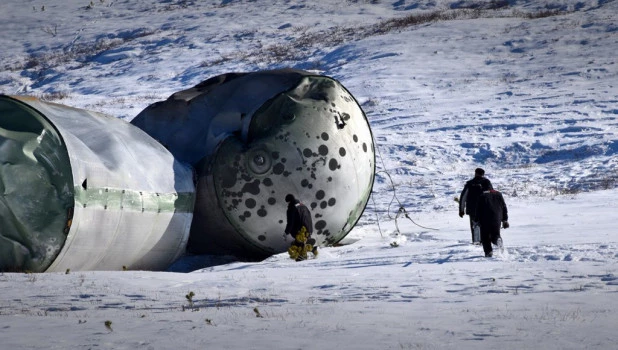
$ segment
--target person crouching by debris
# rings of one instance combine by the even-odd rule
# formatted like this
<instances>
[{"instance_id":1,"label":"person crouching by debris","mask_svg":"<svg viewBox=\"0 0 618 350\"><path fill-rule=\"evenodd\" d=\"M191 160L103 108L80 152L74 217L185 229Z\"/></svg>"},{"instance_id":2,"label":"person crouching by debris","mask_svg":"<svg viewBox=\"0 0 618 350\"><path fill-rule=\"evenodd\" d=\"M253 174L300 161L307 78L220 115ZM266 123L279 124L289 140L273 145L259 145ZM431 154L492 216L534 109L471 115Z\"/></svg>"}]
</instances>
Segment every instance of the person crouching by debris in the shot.
<instances>
[{"instance_id":1,"label":"person crouching by debris","mask_svg":"<svg viewBox=\"0 0 618 350\"><path fill-rule=\"evenodd\" d=\"M285 234L290 234L294 239L288 251L292 259L299 261L307 259L307 253L311 251L315 258L318 253L315 239L311 238L313 227L311 215L309 209L291 194L287 194L284 200L288 203L287 214L287 222L285 230Z\"/></svg>"},{"instance_id":2,"label":"person crouching by debris","mask_svg":"<svg viewBox=\"0 0 618 350\"><path fill-rule=\"evenodd\" d=\"M478 200L476 211L476 217L480 226L481 241L486 257L492 257L493 253L492 244L496 245L503 252L503 242L500 233L501 224L504 229L509 228L508 217L508 211L502 193L493 189L485 182L482 187L483 191Z\"/></svg>"},{"instance_id":3,"label":"person crouching by debris","mask_svg":"<svg viewBox=\"0 0 618 350\"><path fill-rule=\"evenodd\" d=\"M458 200L459 204L459 216L463 218L465 214L469 215L472 240L472 244L480 244L481 239L477 224L476 212L477 202L482 193L482 186L487 185L491 190L492 186L490 180L484 177L485 171L481 168L476 168L474 178L466 182Z\"/></svg>"}]
</instances>

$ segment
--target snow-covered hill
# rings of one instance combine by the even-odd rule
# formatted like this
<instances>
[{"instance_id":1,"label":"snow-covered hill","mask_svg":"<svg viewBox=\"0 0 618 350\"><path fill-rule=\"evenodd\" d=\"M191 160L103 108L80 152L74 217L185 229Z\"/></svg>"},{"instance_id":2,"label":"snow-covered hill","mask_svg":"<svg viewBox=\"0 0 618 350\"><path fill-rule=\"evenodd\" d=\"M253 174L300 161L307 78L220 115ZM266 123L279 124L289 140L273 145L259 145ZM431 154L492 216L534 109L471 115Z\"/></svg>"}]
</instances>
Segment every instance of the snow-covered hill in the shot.
<instances>
[{"instance_id":1,"label":"snow-covered hill","mask_svg":"<svg viewBox=\"0 0 618 350\"><path fill-rule=\"evenodd\" d=\"M62 104L98 111L129 120L150 104L221 73L288 67L307 69L337 78L358 99L369 118L377 146L378 174L370 204L345 246L323 248L319 259L297 263L280 254L259 263L213 264L211 257L186 257L167 272L72 272L68 274L0 274L0 344L8 349L183 348L320 349L326 347L369 349L495 348L608 349L615 346L618 232L615 227L618 168L618 0L407 1L315 1L51 0L5 1L0 4L0 93L33 95ZM454 198L478 165L485 168L495 187L504 192L513 225L504 232L505 254L485 260L479 247L469 244L467 218L459 219ZM402 216L394 220L401 206L416 224Z\"/></svg>"}]
</instances>

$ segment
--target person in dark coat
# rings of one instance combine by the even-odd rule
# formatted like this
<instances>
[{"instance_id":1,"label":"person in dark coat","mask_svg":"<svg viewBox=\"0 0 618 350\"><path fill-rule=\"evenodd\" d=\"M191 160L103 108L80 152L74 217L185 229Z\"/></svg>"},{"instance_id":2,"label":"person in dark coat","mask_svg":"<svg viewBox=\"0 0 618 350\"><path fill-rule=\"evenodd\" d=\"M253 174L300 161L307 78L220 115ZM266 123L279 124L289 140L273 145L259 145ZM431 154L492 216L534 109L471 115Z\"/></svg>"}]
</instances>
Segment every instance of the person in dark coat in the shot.
<instances>
[{"instance_id":1,"label":"person in dark coat","mask_svg":"<svg viewBox=\"0 0 618 350\"><path fill-rule=\"evenodd\" d=\"M316 241L311 236L313 232L313 227L311 215L309 209L291 194L287 194L285 200L288 204L286 215L287 217L287 222L285 230L285 233L292 235L295 239L293 245L297 245L300 249L304 248L305 244L312 244L312 253L317 257L317 246L315 246ZM297 239L297 236L301 231L304 226L306 234L305 233L306 238L304 241ZM306 259L306 256L301 256L302 259Z\"/></svg>"},{"instance_id":2,"label":"person in dark coat","mask_svg":"<svg viewBox=\"0 0 618 350\"><path fill-rule=\"evenodd\" d=\"M490 180L484 177L485 171L481 168L477 168L475 171L475 175L473 179L467 181L459 197L459 216L463 218L465 214L469 215L471 233L472 237L472 242L475 244L480 244L480 238L478 232L475 236L475 227L477 224L476 213L477 203L478 199L483 192L482 187L487 185L491 190L492 186Z\"/></svg>"},{"instance_id":3,"label":"person in dark coat","mask_svg":"<svg viewBox=\"0 0 618 350\"><path fill-rule=\"evenodd\" d=\"M508 210L502 194L498 191L493 189L485 183L483 186L483 192L479 198L477 204L476 213L476 217L480 226L481 240L486 257L491 257L493 254L492 244L496 245L502 250L503 244L500 232L501 225L505 229L509 227L508 218Z\"/></svg>"}]
</instances>

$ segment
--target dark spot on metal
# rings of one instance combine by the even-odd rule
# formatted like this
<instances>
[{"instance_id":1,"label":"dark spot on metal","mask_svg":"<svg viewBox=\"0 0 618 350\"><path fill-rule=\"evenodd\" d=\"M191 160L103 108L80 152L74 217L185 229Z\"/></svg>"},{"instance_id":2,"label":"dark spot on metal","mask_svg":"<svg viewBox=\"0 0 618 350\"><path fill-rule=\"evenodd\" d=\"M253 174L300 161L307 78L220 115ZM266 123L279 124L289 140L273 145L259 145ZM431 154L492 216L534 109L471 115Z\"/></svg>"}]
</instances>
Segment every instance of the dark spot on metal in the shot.
<instances>
[{"instance_id":1,"label":"dark spot on metal","mask_svg":"<svg viewBox=\"0 0 618 350\"><path fill-rule=\"evenodd\" d=\"M328 147L325 145L320 145L318 149L319 154L323 156L327 155L328 153Z\"/></svg>"},{"instance_id":2,"label":"dark spot on metal","mask_svg":"<svg viewBox=\"0 0 618 350\"><path fill-rule=\"evenodd\" d=\"M307 187L309 185L309 181L307 179L303 179L301 182L301 186L303 187Z\"/></svg>"},{"instance_id":3,"label":"dark spot on metal","mask_svg":"<svg viewBox=\"0 0 618 350\"><path fill-rule=\"evenodd\" d=\"M337 170L337 169L339 165L336 159L332 158L329 162L329 166L330 170L334 171Z\"/></svg>"},{"instance_id":4,"label":"dark spot on metal","mask_svg":"<svg viewBox=\"0 0 618 350\"><path fill-rule=\"evenodd\" d=\"M367 147L366 143L363 143L362 147L364 152L367 152Z\"/></svg>"},{"instance_id":5,"label":"dark spot on metal","mask_svg":"<svg viewBox=\"0 0 618 350\"><path fill-rule=\"evenodd\" d=\"M329 139L329 135L325 132L324 132L321 134L321 138L325 141L327 141Z\"/></svg>"},{"instance_id":6,"label":"dark spot on metal","mask_svg":"<svg viewBox=\"0 0 618 350\"><path fill-rule=\"evenodd\" d=\"M317 221L315 225L315 229L320 230L324 229L326 226L326 221L322 220L318 220L320 221Z\"/></svg>"},{"instance_id":7,"label":"dark spot on metal","mask_svg":"<svg viewBox=\"0 0 618 350\"><path fill-rule=\"evenodd\" d=\"M267 199L269 205L273 205L276 204L276 199L273 197L269 197L268 200Z\"/></svg>"},{"instance_id":8,"label":"dark spot on metal","mask_svg":"<svg viewBox=\"0 0 618 350\"><path fill-rule=\"evenodd\" d=\"M310 209L315 209L317 207L317 203L316 202L312 202L310 206L312 208Z\"/></svg>"},{"instance_id":9,"label":"dark spot on metal","mask_svg":"<svg viewBox=\"0 0 618 350\"><path fill-rule=\"evenodd\" d=\"M283 173L283 174L284 177L288 177L292 174L290 172L286 171Z\"/></svg>"},{"instance_id":10,"label":"dark spot on metal","mask_svg":"<svg viewBox=\"0 0 618 350\"><path fill-rule=\"evenodd\" d=\"M254 208L256 205L256 201L252 198L248 198L245 202L246 207L250 209Z\"/></svg>"},{"instance_id":11,"label":"dark spot on metal","mask_svg":"<svg viewBox=\"0 0 618 350\"><path fill-rule=\"evenodd\" d=\"M277 163L273 168L273 173L277 175L281 175L284 171L285 170L285 166L281 163Z\"/></svg>"},{"instance_id":12,"label":"dark spot on metal","mask_svg":"<svg viewBox=\"0 0 618 350\"><path fill-rule=\"evenodd\" d=\"M309 148L305 148L303 151L303 156L307 158L311 157L313 153Z\"/></svg>"},{"instance_id":13,"label":"dark spot on metal","mask_svg":"<svg viewBox=\"0 0 618 350\"><path fill-rule=\"evenodd\" d=\"M251 212L247 211L245 211L243 215L245 216L243 217L249 218L247 217L251 217Z\"/></svg>"},{"instance_id":14,"label":"dark spot on metal","mask_svg":"<svg viewBox=\"0 0 618 350\"><path fill-rule=\"evenodd\" d=\"M286 163L287 159L286 158L282 158L281 161L282 163Z\"/></svg>"},{"instance_id":15,"label":"dark spot on metal","mask_svg":"<svg viewBox=\"0 0 618 350\"><path fill-rule=\"evenodd\" d=\"M353 140L354 142L358 142L358 138L357 135L353 135Z\"/></svg>"},{"instance_id":16,"label":"dark spot on metal","mask_svg":"<svg viewBox=\"0 0 618 350\"><path fill-rule=\"evenodd\" d=\"M267 212L263 206L262 208L260 208L257 212L258 216L263 217L267 216Z\"/></svg>"},{"instance_id":17,"label":"dark spot on metal","mask_svg":"<svg viewBox=\"0 0 618 350\"><path fill-rule=\"evenodd\" d=\"M346 151L345 148L341 147L339 150L339 153L341 157L344 157L346 155Z\"/></svg>"},{"instance_id":18,"label":"dark spot on metal","mask_svg":"<svg viewBox=\"0 0 618 350\"><path fill-rule=\"evenodd\" d=\"M264 235L259 235L258 238L259 241L264 241L266 240L266 236Z\"/></svg>"},{"instance_id":19,"label":"dark spot on metal","mask_svg":"<svg viewBox=\"0 0 618 350\"><path fill-rule=\"evenodd\" d=\"M283 220L279 220L279 222L278 220L279 224L283 224Z\"/></svg>"},{"instance_id":20,"label":"dark spot on metal","mask_svg":"<svg viewBox=\"0 0 618 350\"><path fill-rule=\"evenodd\" d=\"M316 197L318 200L322 200L325 196L325 192L322 190L320 190L316 192Z\"/></svg>"},{"instance_id":21,"label":"dark spot on metal","mask_svg":"<svg viewBox=\"0 0 618 350\"><path fill-rule=\"evenodd\" d=\"M325 209L328 205L326 201L322 201L320 204L320 208L323 209Z\"/></svg>"},{"instance_id":22,"label":"dark spot on metal","mask_svg":"<svg viewBox=\"0 0 618 350\"><path fill-rule=\"evenodd\" d=\"M257 180L257 179L250 183L246 183L243 187L241 191L244 193L249 193L254 195L258 195L260 192L259 184L260 186L260 180Z\"/></svg>"},{"instance_id":23,"label":"dark spot on metal","mask_svg":"<svg viewBox=\"0 0 618 350\"><path fill-rule=\"evenodd\" d=\"M269 178L265 178L262 183L266 186L269 187L273 185L273 183L271 179Z\"/></svg>"},{"instance_id":24,"label":"dark spot on metal","mask_svg":"<svg viewBox=\"0 0 618 350\"><path fill-rule=\"evenodd\" d=\"M279 158L279 152L272 152L271 154L272 158L276 160L277 159Z\"/></svg>"},{"instance_id":25,"label":"dark spot on metal","mask_svg":"<svg viewBox=\"0 0 618 350\"><path fill-rule=\"evenodd\" d=\"M334 198L330 198L328 201L328 205L330 206L334 206L336 203L336 199Z\"/></svg>"}]
</instances>

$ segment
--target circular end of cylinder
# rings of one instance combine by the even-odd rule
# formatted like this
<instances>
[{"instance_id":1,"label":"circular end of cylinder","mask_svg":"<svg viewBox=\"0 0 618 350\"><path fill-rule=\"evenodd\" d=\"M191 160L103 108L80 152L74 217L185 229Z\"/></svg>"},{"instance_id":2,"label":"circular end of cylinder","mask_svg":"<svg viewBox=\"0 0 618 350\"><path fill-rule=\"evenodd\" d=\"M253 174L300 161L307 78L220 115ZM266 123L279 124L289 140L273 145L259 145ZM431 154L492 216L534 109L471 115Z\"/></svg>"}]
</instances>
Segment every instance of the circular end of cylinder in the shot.
<instances>
[{"instance_id":1,"label":"circular end of cylinder","mask_svg":"<svg viewBox=\"0 0 618 350\"><path fill-rule=\"evenodd\" d=\"M20 101L7 96L0 96L0 218L0 271L20 271L43 272L50 266L64 245L72 221L74 202L73 184L70 161L64 142L55 127L39 112Z\"/></svg>"},{"instance_id":2,"label":"circular end of cylinder","mask_svg":"<svg viewBox=\"0 0 618 350\"><path fill-rule=\"evenodd\" d=\"M375 160L373 140L367 119L359 106L349 92L333 79L319 76L304 77L298 86L265 102L252 117L246 140L235 137L227 138L218 150L212 169L216 200L233 229L227 236L240 235L245 244L267 253L277 253L287 251L290 243L285 233L287 205L284 200L285 194L292 193L311 210L313 221L313 237L319 246L333 244L343 239L360 218L371 193L375 171Z\"/></svg>"}]
</instances>

